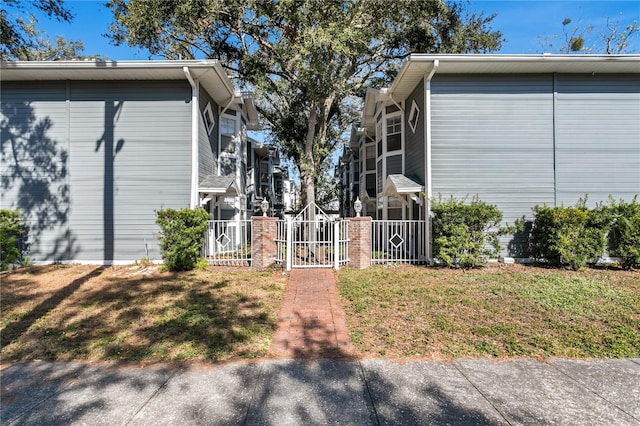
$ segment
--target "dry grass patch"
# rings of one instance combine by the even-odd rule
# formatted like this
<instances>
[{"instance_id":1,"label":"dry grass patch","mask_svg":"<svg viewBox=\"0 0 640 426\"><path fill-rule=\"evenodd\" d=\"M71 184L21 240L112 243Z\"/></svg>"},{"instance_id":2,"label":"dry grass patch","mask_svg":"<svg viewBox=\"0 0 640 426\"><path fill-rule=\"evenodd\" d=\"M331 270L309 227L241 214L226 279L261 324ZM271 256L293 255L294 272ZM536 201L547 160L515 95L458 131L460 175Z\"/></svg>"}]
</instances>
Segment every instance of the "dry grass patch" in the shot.
<instances>
[{"instance_id":1,"label":"dry grass patch","mask_svg":"<svg viewBox=\"0 0 640 426\"><path fill-rule=\"evenodd\" d=\"M525 356L545 358L555 356L578 358L603 357L640 357L640 273L614 270L586 270L575 272L511 265L496 265L476 270L454 270L410 267L377 267L361 271L344 269L339 274L339 286L353 343L363 355L372 356L435 358L476 357L482 356L501 357Z\"/></svg>"},{"instance_id":2,"label":"dry grass patch","mask_svg":"<svg viewBox=\"0 0 640 426\"><path fill-rule=\"evenodd\" d=\"M124 267L68 266L53 265L20 269L1 276L2 342L2 360L87 360L168 361L183 360L216 361L267 356L287 278L278 271L256 272L245 269L211 269L179 273L160 273L153 267L128 266Z\"/></svg>"}]
</instances>

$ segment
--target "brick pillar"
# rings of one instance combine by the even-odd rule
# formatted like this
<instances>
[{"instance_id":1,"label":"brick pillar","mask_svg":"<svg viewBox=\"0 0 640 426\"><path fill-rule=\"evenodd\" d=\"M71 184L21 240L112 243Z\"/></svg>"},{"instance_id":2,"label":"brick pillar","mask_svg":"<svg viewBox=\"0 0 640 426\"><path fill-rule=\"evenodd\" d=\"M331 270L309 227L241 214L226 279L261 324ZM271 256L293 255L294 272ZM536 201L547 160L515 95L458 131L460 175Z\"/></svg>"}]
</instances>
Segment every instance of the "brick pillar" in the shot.
<instances>
[{"instance_id":1,"label":"brick pillar","mask_svg":"<svg viewBox=\"0 0 640 426\"><path fill-rule=\"evenodd\" d=\"M274 217L253 216L252 219L252 257L251 264L253 269L264 269L274 265L277 252L276 238L277 234L277 223L278 219Z\"/></svg>"},{"instance_id":2,"label":"brick pillar","mask_svg":"<svg viewBox=\"0 0 640 426\"><path fill-rule=\"evenodd\" d=\"M367 216L368 217L363 217L349 218L349 244L348 248L349 266L358 269L365 269L371 266L371 234L372 218Z\"/></svg>"}]
</instances>

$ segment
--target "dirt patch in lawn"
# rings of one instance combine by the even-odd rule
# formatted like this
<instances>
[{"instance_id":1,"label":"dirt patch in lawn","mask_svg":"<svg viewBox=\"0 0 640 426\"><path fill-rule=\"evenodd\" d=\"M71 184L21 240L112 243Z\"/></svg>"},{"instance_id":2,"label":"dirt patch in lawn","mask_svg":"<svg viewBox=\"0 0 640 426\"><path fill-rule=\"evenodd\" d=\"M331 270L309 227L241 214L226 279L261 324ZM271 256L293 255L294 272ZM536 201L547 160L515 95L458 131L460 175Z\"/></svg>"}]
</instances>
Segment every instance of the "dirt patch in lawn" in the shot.
<instances>
[{"instance_id":1,"label":"dirt patch in lawn","mask_svg":"<svg viewBox=\"0 0 640 426\"><path fill-rule=\"evenodd\" d=\"M456 270L407 266L377 267L361 271L344 269L338 274L340 292L342 297L352 341L362 355L412 359L449 359L463 357L488 357L505 358L522 356L539 358L558 357L586 358L601 357L640 357L640 272L588 269L577 272L516 265L493 265L475 270Z\"/></svg>"},{"instance_id":2,"label":"dirt patch in lawn","mask_svg":"<svg viewBox=\"0 0 640 426\"><path fill-rule=\"evenodd\" d=\"M159 273L156 267L126 266L110 267L78 265L51 265L18 269L1 276L1 355L3 361L43 359L47 360L134 361L220 361L263 357L267 355L287 277L279 271L256 272L245 268L215 268L179 273Z\"/></svg>"}]
</instances>

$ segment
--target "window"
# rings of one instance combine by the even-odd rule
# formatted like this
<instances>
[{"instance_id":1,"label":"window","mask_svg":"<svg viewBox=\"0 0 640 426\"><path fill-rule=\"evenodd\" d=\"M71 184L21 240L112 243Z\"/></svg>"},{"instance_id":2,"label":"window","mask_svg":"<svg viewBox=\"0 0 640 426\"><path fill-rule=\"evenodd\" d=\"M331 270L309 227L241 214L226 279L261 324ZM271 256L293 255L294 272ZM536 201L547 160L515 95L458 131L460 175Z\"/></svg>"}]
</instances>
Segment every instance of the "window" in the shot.
<instances>
[{"instance_id":1,"label":"window","mask_svg":"<svg viewBox=\"0 0 640 426\"><path fill-rule=\"evenodd\" d=\"M220 176L232 176L236 175L236 159L228 157L220 157Z\"/></svg>"},{"instance_id":2,"label":"window","mask_svg":"<svg viewBox=\"0 0 640 426\"><path fill-rule=\"evenodd\" d=\"M221 117L220 120L221 146L221 152L230 153L235 153L235 119Z\"/></svg>"},{"instance_id":3,"label":"window","mask_svg":"<svg viewBox=\"0 0 640 426\"><path fill-rule=\"evenodd\" d=\"M209 135L212 133L213 129L215 126L215 121L212 108L210 101L202 112L204 124L206 128Z\"/></svg>"},{"instance_id":4,"label":"window","mask_svg":"<svg viewBox=\"0 0 640 426\"><path fill-rule=\"evenodd\" d=\"M402 120L400 114L398 116L387 118L386 125L387 123L387 151L395 151L401 149L401 136Z\"/></svg>"},{"instance_id":5,"label":"window","mask_svg":"<svg viewBox=\"0 0 640 426\"><path fill-rule=\"evenodd\" d=\"M416 127L418 122L420 110L414 99L413 101L408 120L408 123L413 133L415 133Z\"/></svg>"},{"instance_id":6,"label":"window","mask_svg":"<svg viewBox=\"0 0 640 426\"><path fill-rule=\"evenodd\" d=\"M401 132L401 117L399 116L395 116L397 117L392 117L387 119L387 135L395 134Z\"/></svg>"},{"instance_id":7,"label":"window","mask_svg":"<svg viewBox=\"0 0 640 426\"><path fill-rule=\"evenodd\" d=\"M366 146L366 169L367 171L371 171L375 170L376 164L376 147L372 145L368 145L370 146Z\"/></svg>"}]
</instances>

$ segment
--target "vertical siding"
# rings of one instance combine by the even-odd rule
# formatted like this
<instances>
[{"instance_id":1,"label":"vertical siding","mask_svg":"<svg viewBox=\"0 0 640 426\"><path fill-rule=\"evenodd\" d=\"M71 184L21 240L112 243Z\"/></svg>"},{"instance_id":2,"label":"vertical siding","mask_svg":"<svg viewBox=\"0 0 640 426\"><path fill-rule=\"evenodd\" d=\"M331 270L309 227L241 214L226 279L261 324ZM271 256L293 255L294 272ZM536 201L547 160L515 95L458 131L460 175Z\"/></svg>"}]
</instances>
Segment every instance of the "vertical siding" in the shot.
<instances>
[{"instance_id":1,"label":"vertical siding","mask_svg":"<svg viewBox=\"0 0 640 426\"><path fill-rule=\"evenodd\" d=\"M0 162L1 208L20 209L29 229L30 259L35 262L64 260L68 257L70 240L68 217L69 200L67 159L69 154L66 97L67 87L65 82L2 82L1 90L2 98L0 114L2 123L1 140L2 154Z\"/></svg>"},{"instance_id":2,"label":"vertical siding","mask_svg":"<svg viewBox=\"0 0 640 426\"><path fill-rule=\"evenodd\" d=\"M557 202L572 206L581 197L588 193L589 205L606 200L610 194L617 199L622 198L628 200L640 192L640 76L576 75L557 75L556 86L556 144Z\"/></svg>"},{"instance_id":3,"label":"vertical siding","mask_svg":"<svg viewBox=\"0 0 640 426\"><path fill-rule=\"evenodd\" d=\"M218 140L218 129L219 125L218 106L204 89L203 87L200 87L199 106L200 110L199 123L199 177L200 181L208 175L216 175L216 164ZM202 114L209 102L210 102L215 121L215 125L210 135L207 131Z\"/></svg>"},{"instance_id":4,"label":"vertical siding","mask_svg":"<svg viewBox=\"0 0 640 426\"><path fill-rule=\"evenodd\" d=\"M425 145L426 139L424 131L425 104L424 100L425 92L422 80L407 99L405 103L405 121L404 125L405 133L405 175L416 182L424 185L425 181L425 164L426 160L425 151ZM411 129L408 120L414 99L420 110L417 125L414 133Z\"/></svg>"},{"instance_id":5,"label":"vertical siding","mask_svg":"<svg viewBox=\"0 0 640 426\"><path fill-rule=\"evenodd\" d=\"M71 82L71 123L69 167L71 202L70 222L79 250L73 259L88 260L118 261L139 259L145 256L145 240L148 245L151 257L158 260L160 256L155 235L158 231L154 211L161 208L178 208L189 206L191 158L191 90L186 82Z\"/></svg>"},{"instance_id":6,"label":"vertical siding","mask_svg":"<svg viewBox=\"0 0 640 426\"><path fill-rule=\"evenodd\" d=\"M451 195L460 198L477 194L483 201L497 205L503 213L505 222L512 223L523 216L529 219L533 216L531 209L535 204L554 203L553 124L553 80L551 75L517 76L448 76L436 74L432 82L432 175L434 197L441 193L445 198ZM509 246L508 253L515 256L523 255L522 241L504 238L503 244Z\"/></svg>"}]
</instances>

